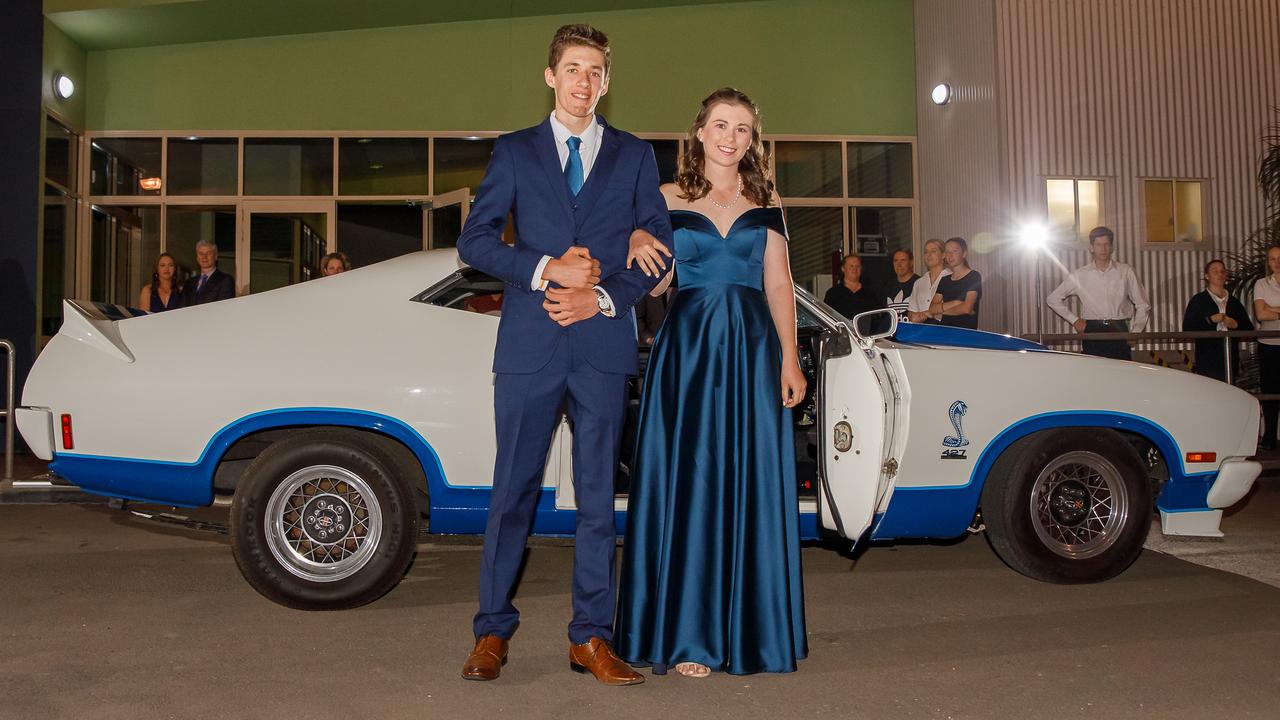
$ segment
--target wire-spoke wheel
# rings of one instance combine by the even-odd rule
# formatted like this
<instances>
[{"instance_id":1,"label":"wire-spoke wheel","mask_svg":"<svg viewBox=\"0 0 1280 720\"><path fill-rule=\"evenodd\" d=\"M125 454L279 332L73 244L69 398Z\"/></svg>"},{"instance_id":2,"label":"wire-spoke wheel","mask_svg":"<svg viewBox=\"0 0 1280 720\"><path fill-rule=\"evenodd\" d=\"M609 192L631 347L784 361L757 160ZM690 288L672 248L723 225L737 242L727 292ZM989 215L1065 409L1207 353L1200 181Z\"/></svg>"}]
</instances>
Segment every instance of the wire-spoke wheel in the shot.
<instances>
[{"instance_id":1,"label":"wire-spoke wheel","mask_svg":"<svg viewBox=\"0 0 1280 720\"><path fill-rule=\"evenodd\" d=\"M1068 453L1052 461L1037 477L1030 494L1032 512L1036 533L1045 546L1061 556L1074 559L1095 557L1113 545L1128 516L1128 501L1119 472L1111 462L1093 452L1078 451Z\"/></svg>"},{"instance_id":2,"label":"wire-spoke wheel","mask_svg":"<svg viewBox=\"0 0 1280 720\"><path fill-rule=\"evenodd\" d=\"M257 591L279 604L301 609L344 609L368 603L389 591L404 576L416 548L419 515L415 492L407 479L421 468L409 467L385 439L339 429L317 429L297 432L268 446L249 466L236 489L232 507L232 549L242 574Z\"/></svg>"},{"instance_id":3,"label":"wire-spoke wheel","mask_svg":"<svg viewBox=\"0 0 1280 720\"><path fill-rule=\"evenodd\" d=\"M370 560L382 533L381 508L374 493L364 479L347 469L328 465L302 468L285 479L272 494L264 517L266 538L272 554L287 570L301 578L315 582L330 582L344 579L358 571Z\"/></svg>"},{"instance_id":4,"label":"wire-spoke wheel","mask_svg":"<svg viewBox=\"0 0 1280 720\"><path fill-rule=\"evenodd\" d=\"M1040 432L1021 439L1005 450L985 480L981 503L988 539L999 556L1012 568L1028 576L1049 582L1070 583L1097 582L1114 576L1129 566L1140 554L1150 523L1151 488L1143 460L1125 438L1113 430L1094 428L1065 428Z\"/></svg>"}]
</instances>

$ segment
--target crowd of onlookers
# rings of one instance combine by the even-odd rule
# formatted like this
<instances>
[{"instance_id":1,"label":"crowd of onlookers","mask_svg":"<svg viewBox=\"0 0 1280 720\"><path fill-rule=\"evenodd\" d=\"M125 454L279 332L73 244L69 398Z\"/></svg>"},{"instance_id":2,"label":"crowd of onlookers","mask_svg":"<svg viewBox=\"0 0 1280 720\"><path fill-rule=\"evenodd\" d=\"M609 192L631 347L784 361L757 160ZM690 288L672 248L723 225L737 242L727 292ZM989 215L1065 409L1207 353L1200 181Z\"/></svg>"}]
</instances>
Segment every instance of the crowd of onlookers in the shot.
<instances>
[{"instance_id":1,"label":"crowd of onlookers","mask_svg":"<svg viewBox=\"0 0 1280 720\"><path fill-rule=\"evenodd\" d=\"M160 312L233 298L236 293L234 276L218 269L218 248L215 243L202 240L195 245L197 271L189 277L173 255L167 252L159 254L154 264L151 282L141 288L137 307L150 313ZM351 263L343 252L333 252L324 256L320 263L320 276L328 276L351 270Z\"/></svg>"},{"instance_id":2,"label":"crowd of onlookers","mask_svg":"<svg viewBox=\"0 0 1280 720\"><path fill-rule=\"evenodd\" d=\"M900 321L972 328L978 325L983 290L981 274L968 266L966 240L957 237L946 240L930 239L924 245L924 276L915 274L913 251L903 248L892 255L893 276L875 285L863 280L863 260L854 254L843 258L838 282L825 293L824 301L847 318L882 308L897 310ZM1090 336L1099 333L1140 333L1146 328L1151 307L1145 290L1131 266L1113 259L1115 233L1102 225L1089 232L1090 263L1073 270L1045 299L1046 304L1081 334L1082 352L1103 357L1132 360L1131 343L1127 340L1100 339ZM1280 330L1280 246L1268 250L1266 275L1253 286L1253 317L1227 289L1228 269L1223 259L1212 259L1203 269L1205 289L1191 297L1184 312L1182 330L1205 332L1247 331L1258 330ZM1228 351L1222 339L1196 339L1193 372L1223 381L1238 372L1238 342L1233 340ZM1280 338L1257 340L1262 393L1280 394ZM1274 448L1280 403L1264 400L1264 449ZM1067 301L1074 296L1079 304L1076 312Z\"/></svg>"}]
</instances>

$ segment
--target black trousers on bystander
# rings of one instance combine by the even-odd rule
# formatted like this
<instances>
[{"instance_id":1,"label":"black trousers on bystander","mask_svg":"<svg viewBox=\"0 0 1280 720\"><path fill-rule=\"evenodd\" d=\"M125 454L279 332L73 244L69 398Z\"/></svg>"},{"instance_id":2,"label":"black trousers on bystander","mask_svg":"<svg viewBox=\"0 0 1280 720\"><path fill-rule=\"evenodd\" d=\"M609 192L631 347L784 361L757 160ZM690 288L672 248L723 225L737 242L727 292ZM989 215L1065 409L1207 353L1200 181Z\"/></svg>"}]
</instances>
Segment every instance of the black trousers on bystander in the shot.
<instances>
[{"instance_id":1,"label":"black trousers on bystander","mask_svg":"<svg viewBox=\"0 0 1280 720\"><path fill-rule=\"evenodd\" d=\"M1129 343L1123 340L1083 340L1082 345L1082 353L1090 355L1122 360L1132 360L1132 355ZM1106 332L1129 332L1129 320L1086 320L1085 333Z\"/></svg>"}]
</instances>

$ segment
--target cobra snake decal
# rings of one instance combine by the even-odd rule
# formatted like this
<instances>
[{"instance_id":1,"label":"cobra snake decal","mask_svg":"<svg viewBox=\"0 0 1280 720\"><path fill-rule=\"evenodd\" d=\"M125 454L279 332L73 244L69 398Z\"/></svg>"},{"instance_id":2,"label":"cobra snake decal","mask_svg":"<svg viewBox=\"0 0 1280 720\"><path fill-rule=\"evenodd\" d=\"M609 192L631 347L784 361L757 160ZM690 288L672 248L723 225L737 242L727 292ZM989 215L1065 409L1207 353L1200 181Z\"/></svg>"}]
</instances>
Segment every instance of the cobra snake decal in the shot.
<instances>
[{"instance_id":1,"label":"cobra snake decal","mask_svg":"<svg viewBox=\"0 0 1280 720\"><path fill-rule=\"evenodd\" d=\"M945 437L942 442L945 447L956 448L967 446L969 442L965 436L961 426L961 419L967 412L967 404L961 400L954 401L948 411L948 416L955 430L955 434Z\"/></svg>"}]
</instances>

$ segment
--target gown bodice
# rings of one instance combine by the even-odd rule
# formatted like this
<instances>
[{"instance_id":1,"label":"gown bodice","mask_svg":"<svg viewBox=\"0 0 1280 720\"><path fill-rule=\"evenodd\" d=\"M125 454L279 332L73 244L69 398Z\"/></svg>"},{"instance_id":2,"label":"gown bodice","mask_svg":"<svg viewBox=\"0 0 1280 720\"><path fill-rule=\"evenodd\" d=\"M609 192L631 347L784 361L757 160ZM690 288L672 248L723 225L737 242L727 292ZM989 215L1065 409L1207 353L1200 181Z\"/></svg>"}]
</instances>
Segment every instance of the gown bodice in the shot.
<instances>
[{"instance_id":1,"label":"gown bodice","mask_svg":"<svg viewBox=\"0 0 1280 720\"><path fill-rule=\"evenodd\" d=\"M699 212L687 210L675 210L670 213L674 235L674 256L678 269L678 282L681 289L728 284L744 285L759 290L763 288L764 256L768 230L773 229L786 237L785 225L781 209L777 207L751 209L740 215L731 226L727 235L721 235L713 220Z\"/></svg>"}]
</instances>

